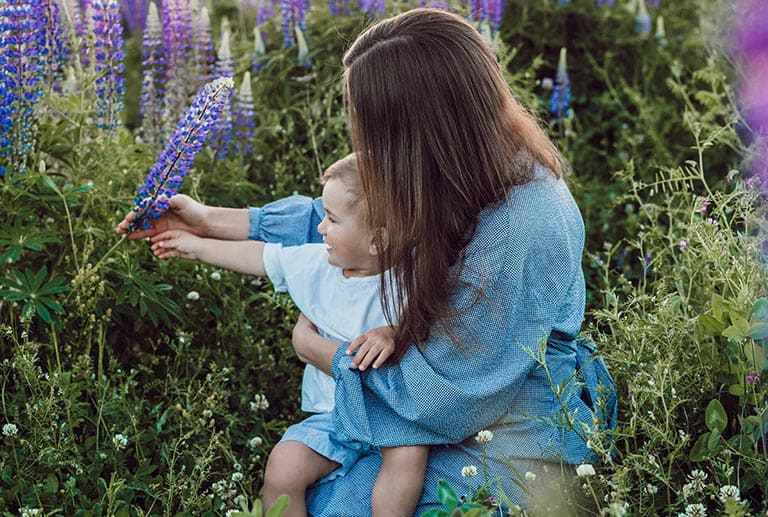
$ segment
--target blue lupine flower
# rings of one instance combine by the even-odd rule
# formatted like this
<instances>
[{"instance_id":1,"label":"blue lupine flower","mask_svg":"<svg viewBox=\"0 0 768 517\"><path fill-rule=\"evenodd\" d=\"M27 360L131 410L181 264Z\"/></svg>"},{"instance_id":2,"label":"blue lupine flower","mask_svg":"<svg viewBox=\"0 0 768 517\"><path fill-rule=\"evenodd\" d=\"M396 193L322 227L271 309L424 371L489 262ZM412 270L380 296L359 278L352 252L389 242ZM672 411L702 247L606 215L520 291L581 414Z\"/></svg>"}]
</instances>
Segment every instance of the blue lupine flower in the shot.
<instances>
[{"instance_id":1,"label":"blue lupine flower","mask_svg":"<svg viewBox=\"0 0 768 517\"><path fill-rule=\"evenodd\" d=\"M597 0L597 4L598 6L602 6L606 5L615 6L615 0Z\"/></svg>"},{"instance_id":2,"label":"blue lupine flower","mask_svg":"<svg viewBox=\"0 0 768 517\"><path fill-rule=\"evenodd\" d=\"M46 63L48 59L46 43L46 21L43 0L5 0L0 6L0 177L11 171L22 172L26 171L26 157L34 147L35 142L36 122L34 114L35 106L43 94L41 79L44 75Z\"/></svg>"},{"instance_id":3,"label":"blue lupine flower","mask_svg":"<svg viewBox=\"0 0 768 517\"><path fill-rule=\"evenodd\" d=\"M124 72L124 56L122 30L120 19L120 6L116 0L94 0L91 6L94 38L94 69L97 75L96 82L96 93L98 98L97 115L99 119L99 127L110 131L120 125L119 113L124 108L123 99L125 92L123 72Z\"/></svg>"},{"instance_id":4,"label":"blue lupine flower","mask_svg":"<svg viewBox=\"0 0 768 517\"><path fill-rule=\"evenodd\" d=\"M253 145L255 134L256 121L255 116L254 101L252 93L250 71L244 73L243 81L235 96L233 108L233 113L235 144L236 151L242 156L252 155L254 150Z\"/></svg>"},{"instance_id":5,"label":"blue lupine flower","mask_svg":"<svg viewBox=\"0 0 768 517\"><path fill-rule=\"evenodd\" d=\"M165 71L165 67L162 28L157 8L155 2L150 2L143 36L142 49L142 63L143 77L141 93L140 113L142 118L142 134L147 141L158 143L161 141Z\"/></svg>"},{"instance_id":6,"label":"blue lupine flower","mask_svg":"<svg viewBox=\"0 0 768 517\"><path fill-rule=\"evenodd\" d=\"M560 51L555 83L549 103L549 110L556 120L568 119L571 115L571 108L570 104L572 99L569 77L567 70L566 55L566 49L564 46Z\"/></svg>"},{"instance_id":7,"label":"blue lupine flower","mask_svg":"<svg viewBox=\"0 0 768 517\"><path fill-rule=\"evenodd\" d=\"M137 214L130 227L131 232L140 228L147 229L151 227L151 221L161 216L169 207L168 199L176 194L185 176L189 173L197 153L202 149L223 109L229 102L234 83L231 77L221 77L207 84L200 90L178 124L176 130L166 144L157 161L150 170L143 184L139 188L134 210Z\"/></svg>"},{"instance_id":8,"label":"blue lupine flower","mask_svg":"<svg viewBox=\"0 0 768 517\"><path fill-rule=\"evenodd\" d=\"M128 30L135 34L142 34L144 30L148 11L147 0L122 0L122 13Z\"/></svg>"},{"instance_id":9,"label":"blue lupine flower","mask_svg":"<svg viewBox=\"0 0 768 517\"><path fill-rule=\"evenodd\" d=\"M636 4L637 8L635 26L635 30L641 37L646 37L650 34L651 28L651 19L644 0L637 0Z\"/></svg>"},{"instance_id":10,"label":"blue lupine flower","mask_svg":"<svg viewBox=\"0 0 768 517\"><path fill-rule=\"evenodd\" d=\"M254 29L253 33L254 35L254 50L251 62L251 70L255 75L264 65L266 60L265 59L266 52L261 29L258 25Z\"/></svg>"},{"instance_id":11,"label":"blue lupine flower","mask_svg":"<svg viewBox=\"0 0 768 517\"><path fill-rule=\"evenodd\" d=\"M53 85L55 88L60 89L59 81L63 78L64 70L67 63L69 50L63 27L61 23L60 9L58 3L53 0L45 0L43 3L43 12L45 27L45 41L46 49L45 72L45 84Z\"/></svg>"},{"instance_id":12,"label":"blue lupine flower","mask_svg":"<svg viewBox=\"0 0 768 517\"><path fill-rule=\"evenodd\" d=\"M385 11L385 0L360 0L359 7L361 11L367 13L370 18L375 18L379 17L383 15Z\"/></svg>"},{"instance_id":13,"label":"blue lupine flower","mask_svg":"<svg viewBox=\"0 0 768 517\"><path fill-rule=\"evenodd\" d=\"M285 48L290 48L295 42L295 32L296 26L303 31L306 31L305 22L305 18L309 5L309 0L281 0L281 23L284 39L284 44Z\"/></svg>"}]
</instances>

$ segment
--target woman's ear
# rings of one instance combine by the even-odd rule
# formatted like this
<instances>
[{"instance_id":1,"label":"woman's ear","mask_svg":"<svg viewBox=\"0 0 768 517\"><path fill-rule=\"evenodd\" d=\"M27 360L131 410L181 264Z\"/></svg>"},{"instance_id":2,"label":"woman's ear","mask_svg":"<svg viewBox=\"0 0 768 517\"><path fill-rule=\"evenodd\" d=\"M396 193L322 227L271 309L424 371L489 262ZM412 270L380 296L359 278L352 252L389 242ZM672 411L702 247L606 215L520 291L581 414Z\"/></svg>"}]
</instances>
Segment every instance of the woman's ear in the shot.
<instances>
[{"instance_id":1,"label":"woman's ear","mask_svg":"<svg viewBox=\"0 0 768 517\"><path fill-rule=\"evenodd\" d=\"M372 256L377 256L389 246L389 240L387 230L384 228L379 228L370 236L369 247L369 254ZM379 248L380 245L383 248Z\"/></svg>"}]
</instances>

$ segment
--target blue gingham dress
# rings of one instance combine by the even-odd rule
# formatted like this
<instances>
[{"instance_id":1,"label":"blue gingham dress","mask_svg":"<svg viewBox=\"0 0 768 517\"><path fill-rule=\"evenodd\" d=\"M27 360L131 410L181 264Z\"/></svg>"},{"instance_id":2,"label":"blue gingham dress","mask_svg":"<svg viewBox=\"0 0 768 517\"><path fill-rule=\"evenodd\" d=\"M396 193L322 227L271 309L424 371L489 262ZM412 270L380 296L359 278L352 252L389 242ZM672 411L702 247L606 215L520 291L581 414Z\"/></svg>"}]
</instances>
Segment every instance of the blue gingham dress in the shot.
<instances>
[{"instance_id":1,"label":"blue gingham dress","mask_svg":"<svg viewBox=\"0 0 768 517\"><path fill-rule=\"evenodd\" d=\"M462 466L474 465L481 471L483 446L473 438L480 430L491 429L494 438L486 445L488 475L500 482L491 492L502 493L516 504L525 505L525 496L515 482L531 471L541 479L561 464L576 464L593 459L582 434L558 424L563 413L544 368L531 356L540 341L553 331L572 336L578 335L584 314L585 288L581 264L585 232L581 215L564 181L539 168L533 182L511 189L507 199L481 212L475 234L467 248L467 258L460 278L471 287L458 287L453 298L459 308L470 307L455 326L467 347L460 349L435 332L422 348L411 347L399 364L362 372L350 368L351 359L341 346L333 359L332 374L337 383L334 419L339 436L380 446L433 444L417 515L440 504L437 497L437 480L446 479L459 494L468 492L468 480L461 477ZM371 514L371 490L382 460L374 451L360 459L345 476L313 486L307 493L308 511L315 516L367 516ZM294 196L251 211L251 237L292 241L319 239L315 229L324 214L318 200ZM545 358L554 385L569 385L561 397L578 430L582 423L593 427L593 412L579 393L582 389L573 378L577 363L576 341L549 340ZM472 306L477 286L483 287L485 296ZM482 475L472 481L476 488ZM597 386L585 386L594 392Z\"/></svg>"}]
</instances>

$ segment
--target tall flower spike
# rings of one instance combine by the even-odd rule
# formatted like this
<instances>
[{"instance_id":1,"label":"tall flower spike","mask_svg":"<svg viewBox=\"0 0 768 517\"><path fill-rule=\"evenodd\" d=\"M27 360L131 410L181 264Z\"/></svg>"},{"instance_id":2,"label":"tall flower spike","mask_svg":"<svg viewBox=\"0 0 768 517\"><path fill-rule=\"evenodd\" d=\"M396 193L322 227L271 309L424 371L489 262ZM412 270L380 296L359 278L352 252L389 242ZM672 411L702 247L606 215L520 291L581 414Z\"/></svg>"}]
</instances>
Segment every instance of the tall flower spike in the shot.
<instances>
[{"instance_id":1,"label":"tall flower spike","mask_svg":"<svg viewBox=\"0 0 768 517\"><path fill-rule=\"evenodd\" d=\"M329 0L329 11L332 16L342 16L351 14L350 4L350 0Z\"/></svg>"},{"instance_id":2,"label":"tall flower spike","mask_svg":"<svg viewBox=\"0 0 768 517\"><path fill-rule=\"evenodd\" d=\"M656 32L654 37L658 45L663 47L667 46L668 42L666 38L665 28L664 23L664 19L662 15L658 15L656 22Z\"/></svg>"},{"instance_id":3,"label":"tall flower spike","mask_svg":"<svg viewBox=\"0 0 768 517\"><path fill-rule=\"evenodd\" d=\"M296 34L296 38L298 49L297 59L299 65L308 68L312 68L312 61L309 55L309 50L303 33L301 29L297 26L295 29Z\"/></svg>"},{"instance_id":4,"label":"tall flower spike","mask_svg":"<svg viewBox=\"0 0 768 517\"><path fill-rule=\"evenodd\" d=\"M281 0L281 23L284 39L284 44L285 48L290 48L295 42L295 30L297 27L303 31L306 29L305 24L305 18L309 5L309 0Z\"/></svg>"},{"instance_id":5,"label":"tall flower spike","mask_svg":"<svg viewBox=\"0 0 768 517\"><path fill-rule=\"evenodd\" d=\"M255 74L264 66L266 53L265 47L260 27L258 25L253 29L254 39L254 49L251 64L251 71Z\"/></svg>"},{"instance_id":6,"label":"tall flower spike","mask_svg":"<svg viewBox=\"0 0 768 517\"><path fill-rule=\"evenodd\" d=\"M214 66L216 58L212 35L212 29L209 14L207 7L204 6L200 9L197 24L196 55L201 83L209 82L213 77Z\"/></svg>"},{"instance_id":7,"label":"tall flower spike","mask_svg":"<svg viewBox=\"0 0 768 517\"><path fill-rule=\"evenodd\" d=\"M564 46L560 51L555 83L549 105L549 110L555 120L558 121L565 120L571 116L571 109L570 105L572 97L569 76L567 70L566 54L567 52Z\"/></svg>"},{"instance_id":8,"label":"tall flower spike","mask_svg":"<svg viewBox=\"0 0 768 517\"><path fill-rule=\"evenodd\" d=\"M504 11L505 1L503 0L486 0L488 21L492 30L492 34L496 34L500 26Z\"/></svg>"},{"instance_id":9,"label":"tall flower spike","mask_svg":"<svg viewBox=\"0 0 768 517\"><path fill-rule=\"evenodd\" d=\"M146 141L158 143L162 140L162 126L165 67L162 28L157 8L155 2L150 2L143 36L142 51L142 62L143 76L140 109L142 120L141 134Z\"/></svg>"},{"instance_id":10,"label":"tall flower spike","mask_svg":"<svg viewBox=\"0 0 768 517\"><path fill-rule=\"evenodd\" d=\"M45 21L42 0L6 0L0 6L0 176L4 176L8 171L24 172L26 168L26 158L35 145L36 129L35 107L43 93L41 79L44 75L46 59Z\"/></svg>"},{"instance_id":11,"label":"tall flower spike","mask_svg":"<svg viewBox=\"0 0 768 517\"><path fill-rule=\"evenodd\" d=\"M359 5L361 11L365 12L371 18L376 18L380 17L384 14L385 10L385 4L384 0L361 0Z\"/></svg>"},{"instance_id":12,"label":"tall flower spike","mask_svg":"<svg viewBox=\"0 0 768 517\"><path fill-rule=\"evenodd\" d=\"M132 34L142 34L145 26L147 13L148 13L147 0L122 0L122 13L128 29Z\"/></svg>"},{"instance_id":13,"label":"tall flower spike","mask_svg":"<svg viewBox=\"0 0 768 517\"><path fill-rule=\"evenodd\" d=\"M250 72L246 71L243 77L243 81L235 97L233 109L235 150L242 156L248 156L253 154L253 143L255 136L255 129L256 125L254 103L251 85L251 77Z\"/></svg>"},{"instance_id":14,"label":"tall flower spike","mask_svg":"<svg viewBox=\"0 0 768 517\"><path fill-rule=\"evenodd\" d=\"M231 104L227 103L217 121L215 125L215 145L217 149L216 158L219 160L226 160L232 140L232 115ZM234 69L234 62L232 57L230 44L231 34L228 21L225 17L222 21L222 33L215 73L215 77L232 77Z\"/></svg>"},{"instance_id":15,"label":"tall flower spike","mask_svg":"<svg viewBox=\"0 0 768 517\"><path fill-rule=\"evenodd\" d=\"M45 76L44 83L53 86L58 90L62 89L61 88L60 82L63 78L64 70L67 63L69 48L64 29L61 22L61 16L59 4L56 0L43 0L43 14L45 21L45 46L46 44Z\"/></svg>"},{"instance_id":16,"label":"tall flower spike","mask_svg":"<svg viewBox=\"0 0 768 517\"><path fill-rule=\"evenodd\" d=\"M189 79L198 77L193 69L193 27L190 0L163 0L161 17L164 40L164 48L166 77L164 93L164 113L163 128L166 134L172 131L176 116L188 105L189 99L193 96L199 85L197 81Z\"/></svg>"},{"instance_id":17,"label":"tall flower spike","mask_svg":"<svg viewBox=\"0 0 768 517\"><path fill-rule=\"evenodd\" d=\"M636 12L635 31L642 37L646 37L650 34L651 28L651 19L644 0L636 0L637 11Z\"/></svg>"},{"instance_id":18,"label":"tall flower spike","mask_svg":"<svg viewBox=\"0 0 768 517\"><path fill-rule=\"evenodd\" d=\"M91 6L92 13L94 40L94 70L96 74L97 114L99 121L99 127L110 131L120 125L119 115L124 106L123 99L125 91L123 74L124 70L124 56L122 30L120 19L120 6L116 0L94 0Z\"/></svg>"},{"instance_id":19,"label":"tall flower spike","mask_svg":"<svg viewBox=\"0 0 768 517\"><path fill-rule=\"evenodd\" d=\"M151 221L161 216L169 207L169 198L175 195L182 184L183 179L189 172L196 156L209 137L216 121L225 105L229 102L234 83L231 77L217 79L207 84L200 90L179 122L175 131L160 154L156 163L150 170L143 184L139 187L134 210L137 214L130 226L131 232L140 228L147 229L151 227Z\"/></svg>"}]
</instances>

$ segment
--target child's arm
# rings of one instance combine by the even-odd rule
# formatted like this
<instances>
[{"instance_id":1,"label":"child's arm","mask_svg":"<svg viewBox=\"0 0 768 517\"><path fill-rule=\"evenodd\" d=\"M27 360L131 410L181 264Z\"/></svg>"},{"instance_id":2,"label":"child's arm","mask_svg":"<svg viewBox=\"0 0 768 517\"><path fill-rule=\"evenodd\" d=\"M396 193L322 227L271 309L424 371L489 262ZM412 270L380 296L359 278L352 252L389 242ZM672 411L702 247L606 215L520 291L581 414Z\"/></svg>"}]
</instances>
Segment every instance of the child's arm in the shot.
<instances>
[{"instance_id":1,"label":"child's arm","mask_svg":"<svg viewBox=\"0 0 768 517\"><path fill-rule=\"evenodd\" d=\"M266 272L263 259L264 242L251 240L233 241L202 238L182 230L168 230L152 237L151 251L159 258L164 259L178 257L195 260L199 260L215 266L241 273L262 276L266 276Z\"/></svg>"},{"instance_id":2,"label":"child's arm","mask_svg":"<svg viewBox=\"0 0 768 517\"><path fill-rule=\"evenodd\" d=\"M349 355L356 354L352 361L352 365L363 371L372 365L373 368L378 368L394 353L394 332L391 326L382 326L373 329L358 337L349 342L349 346L346 352Z\"/></svg>"}]
</instances>

